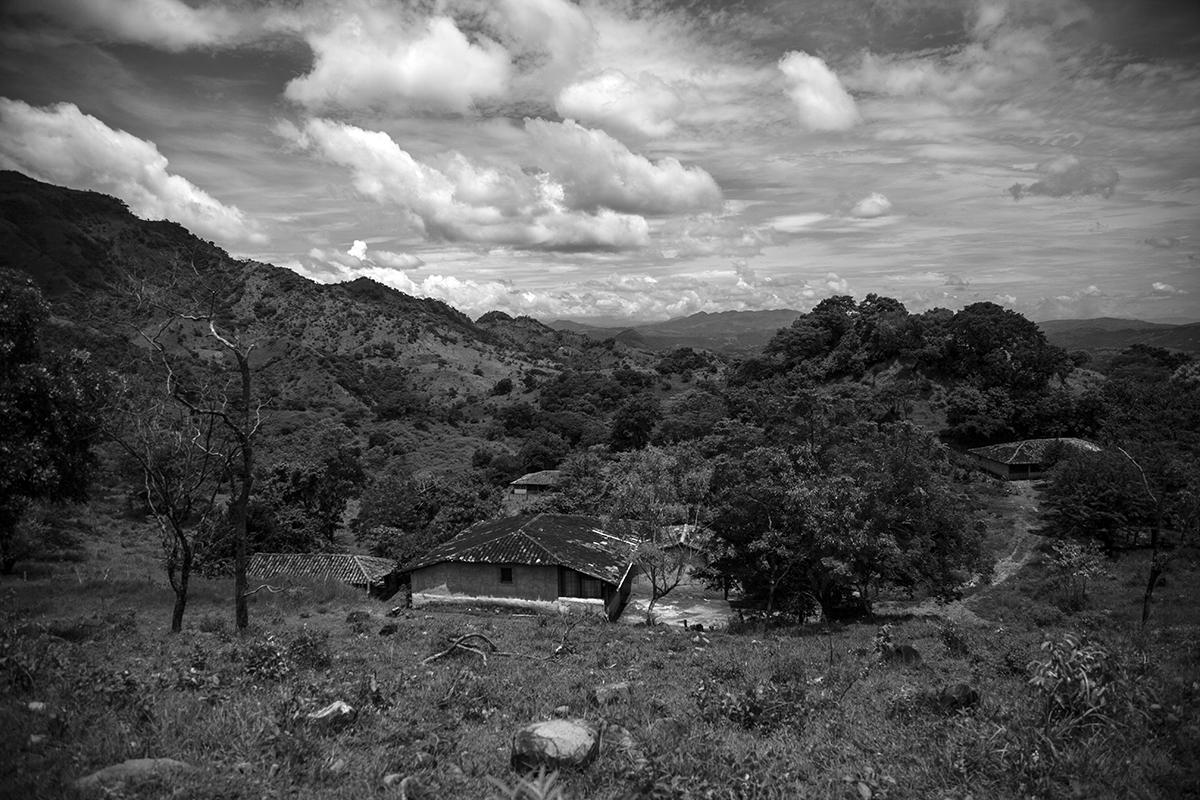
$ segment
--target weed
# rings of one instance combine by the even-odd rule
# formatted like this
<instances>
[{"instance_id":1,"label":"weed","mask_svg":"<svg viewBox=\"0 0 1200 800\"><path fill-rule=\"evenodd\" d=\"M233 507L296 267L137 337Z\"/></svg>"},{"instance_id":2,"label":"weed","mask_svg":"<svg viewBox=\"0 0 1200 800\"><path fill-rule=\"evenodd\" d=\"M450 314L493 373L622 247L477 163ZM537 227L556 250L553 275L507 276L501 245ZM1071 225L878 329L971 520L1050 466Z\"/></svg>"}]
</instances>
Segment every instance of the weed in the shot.
<instances>
[{"instance_id":1,"label":"weed","mask_svg":"<svg viewBox=\"0 0 1200 800\"><path fill-rule=\"evenodd\" d=\"M1048 731L1052 726L1061 733L1108 722L1111 708L1111 693L1115 686L1115 673L1109 651L1099 644L1089 642L1075 634L1067 633L1057 640L1047 640L1042 646L1045 657L1030 664L1030 685L1035 688L1040 699L1043 724Z\"/></svg>"}]
</instances>

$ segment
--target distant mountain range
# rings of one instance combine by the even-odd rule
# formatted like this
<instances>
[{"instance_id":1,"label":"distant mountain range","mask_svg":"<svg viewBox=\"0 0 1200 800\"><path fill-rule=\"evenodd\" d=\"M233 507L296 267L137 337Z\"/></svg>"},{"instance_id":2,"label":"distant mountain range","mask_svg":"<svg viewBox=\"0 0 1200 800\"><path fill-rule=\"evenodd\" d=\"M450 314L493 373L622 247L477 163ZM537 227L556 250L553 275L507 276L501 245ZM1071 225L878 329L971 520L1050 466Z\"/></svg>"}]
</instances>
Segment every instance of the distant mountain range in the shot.
<instances>
[{"instance_id":1,"label":"distant mountain range","mask_svg":"<svg viewBox=\"0 0 1200 800\"><path fill-rule=\"evenodd\" d=\"M1200 352L1200 323L1178 324L1154 323L1137 320L1104 317L1079 320L1074 319L1045 321L1038 324L1050 342L1067 350L1099 351L1104 350L1120 350L1137 343L1189 352Z\"/></svg>"},{"instance_id":2,"label":"distant mountain range","mask_svg":"<svg viewBox=\"0 0 1200 800\"><path fill-rule=\"evenodd\" d=\"M668 350L678 347L689 347L736 355L746 355L759 352L780 328L787 327L804 313L793 309L749 311L700 312L686 317L622 328L592 326L564 320L552 321L549 326L557 330L582 333L597 339L615 338L624 343L656 350Z\"/></svg>"},{"instance_id":3,"label":"distant mountain range","mask_svg":"<svg viewBox=\"0 0 1200 800\"><path fill-rule=\"evenodd\" d=\"M579 333L598 339L613 338L628 345L656 350L666 350L684 346L735 355L757 354L779 329L788 326L804 312L782 309L763 311L730 311L714 313L702 312L685 317L628 327L603 327L562 320L548 323L554 329ZM1038 323L1050 342L1068 350L1119 350L1137 343L1191 352L1200 352L1200 323L1174 324L1112 318L1055 320Z\"/></svg>"}]
</instances>

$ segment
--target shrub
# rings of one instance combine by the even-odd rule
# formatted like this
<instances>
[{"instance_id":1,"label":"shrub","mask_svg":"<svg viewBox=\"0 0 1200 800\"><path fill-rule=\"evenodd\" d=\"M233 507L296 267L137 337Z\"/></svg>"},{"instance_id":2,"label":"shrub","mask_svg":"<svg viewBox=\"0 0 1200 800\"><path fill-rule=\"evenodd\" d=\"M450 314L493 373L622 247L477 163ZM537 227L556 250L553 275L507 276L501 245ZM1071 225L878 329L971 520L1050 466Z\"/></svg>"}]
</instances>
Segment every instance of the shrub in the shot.
<instances>
[{"instance_id":1,"label":"shrub","mask_svg":"<svg viewBox=\"0 0 1200 800\"><path fill-rule=\"evenodd\" d=\"M293 670L288 658L287 650L282 643L277 640L272 633L261 639L250 643L239 653L245 672L253 676L275 680L280 680L290 675Z\"/></svg>"},{"instance_id":2,"label":"shrub","mask_svg":"<svg viewBox=\"0 0 1200 800\"><path fill-rule=\"evenodd\" d=\"M306 627L293 635L287 649L287 655L297 668L307 668L321 670L329 668L332 664L333 659L328 639L328 633L315 631Z\"/></svg>"},{"instance_id":3,"label":"shrub","mask_svg":"<svg viewBox=\"0 0 1200 800\"><path fill-rule=\"evenodd\" d=\"M1048 730L1053 727L1064 733L1075 728L1091 726L1109 721L1111 694L1115 684L1115 672L1109 651L1101 645L1089 642L1074 633L1065 633L1059 641L1047 640L1042 645L1045 658L1031 662L1029 682L1039 696L1043 724Z\"/></svg>"}]
</instances>

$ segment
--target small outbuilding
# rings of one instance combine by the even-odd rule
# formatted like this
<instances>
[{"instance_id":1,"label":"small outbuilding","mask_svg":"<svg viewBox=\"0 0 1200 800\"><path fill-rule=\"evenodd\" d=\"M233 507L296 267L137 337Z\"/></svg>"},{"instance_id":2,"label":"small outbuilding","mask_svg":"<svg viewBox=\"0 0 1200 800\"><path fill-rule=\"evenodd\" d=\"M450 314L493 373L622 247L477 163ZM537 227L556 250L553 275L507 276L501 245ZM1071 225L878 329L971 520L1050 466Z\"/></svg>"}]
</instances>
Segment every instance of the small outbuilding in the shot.
<instances>
[{"instance_id":1,"label":"small outbuilding","mask_svg":"<svg viewBox=\"0 0 1200 800\"><path fill-rule=\"evenodd\" d=\"M401 584L401 575L394 560L354 554L322 553L255 553L249 558L246 575L267 580L281 576L340 582L362 589L381 600L386 600L397 592Z\"/></svg>"},{"instance_id":2,"label":"small outbuilding","mask_svg":"<svg viewBox=\"0 0 1200 800\"><path fill-rule=\"evenodd\" d=\"M1091 442L1080 438L1060 437L1016 441L972 449L968 452L976 466L991 474L1006 480L1027 480L1042 477L1057 458L1074 451L1099 452L1102 448Z\"/></svg>"},{"instance_id":3,"label":"small outbuilding","mask_svg":"<svg viewBox=\"0 0 1200 800\"><path fill-rule=\"evenodd\" d=\"M633 561L637 543L607 531L599 518L573 515L535 514L479 522L408 566L414 605L440 602L469 600L515 606L569 607L573 605L595 606L611 620L617 620L627 603L635 570Z\"/></svg>"}]
</instances>

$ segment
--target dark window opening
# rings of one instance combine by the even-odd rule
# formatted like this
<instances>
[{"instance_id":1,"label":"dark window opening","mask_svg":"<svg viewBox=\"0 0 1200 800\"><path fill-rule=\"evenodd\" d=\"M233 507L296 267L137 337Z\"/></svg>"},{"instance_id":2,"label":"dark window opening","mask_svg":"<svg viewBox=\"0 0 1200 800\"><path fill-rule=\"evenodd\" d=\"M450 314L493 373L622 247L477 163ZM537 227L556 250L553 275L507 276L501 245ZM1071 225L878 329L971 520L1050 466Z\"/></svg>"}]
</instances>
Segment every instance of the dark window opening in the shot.
<instances>
[{"instance_id":1,"label":"dark window opening","mask_svg":"<svg viewBox=\"0 0 1200 800\"><path fill-rule=\"evenodd\" d=\"M509 584L513 583L513 573L511 567L500 567L500 583L505 583Z\"/></svg>"}]
</instances>

